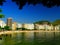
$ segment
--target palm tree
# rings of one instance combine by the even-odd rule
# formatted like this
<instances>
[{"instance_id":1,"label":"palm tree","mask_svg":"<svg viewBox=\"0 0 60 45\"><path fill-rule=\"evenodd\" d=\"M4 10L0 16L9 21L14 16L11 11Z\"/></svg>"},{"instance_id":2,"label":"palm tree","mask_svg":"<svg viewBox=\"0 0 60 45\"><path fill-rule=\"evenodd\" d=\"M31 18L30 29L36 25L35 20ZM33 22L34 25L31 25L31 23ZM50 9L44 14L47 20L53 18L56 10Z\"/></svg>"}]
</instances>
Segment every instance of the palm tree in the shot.
<instances>
[{"instance_id":1,"label":"palm tree","mask_svg":"<svg viewBox=\"0 0 60 45\"><path fill-rule=\"evenodd\" d=\"M1 18L2 18L6 17L2 14L0 14L0 19ZM2 12L2 9L0 9L0 13Z\"/></svg>"},{"instance_id":2,"label":"palm tree","mask_svg":"<svg viewBox=\"0 0 60 45\"><path fill-rule=\"evenodd\" d=\"M0 19L1 18L2 18L6 17L2 14L0 14ZM2 12L2 9L0 9L0 13Z\"/></svg>"},{"instance_id":3,"label":"palm tree","mask_svg":"<svg viewBox=\"0 0 60 45\"><path fill-rule=\"evenodd\" d=\"M5 16L2 14L0 14L0 18L4 18Z\"/></svg>"},{"instance_id":4,"label":"palm tree","mask_svg":"<svg viewBox=\"0 0 60 45\"><path fill-rule=\"evenodd\" d=\"M2 12L2 9L0 9L0 12Z\"/></svg>"},{"instance_id":5,"label":"palm tree","mask_svg":"<svg viewBox=\"0 0 60 45\"><path fill-rule=\"evenodd\" d=\"M0 19L1 17L1 19L5 17L3 14L0 14ZM2 10L2 9L0 9L0 13L3 11Z\"/></svg>"}]
</instances>

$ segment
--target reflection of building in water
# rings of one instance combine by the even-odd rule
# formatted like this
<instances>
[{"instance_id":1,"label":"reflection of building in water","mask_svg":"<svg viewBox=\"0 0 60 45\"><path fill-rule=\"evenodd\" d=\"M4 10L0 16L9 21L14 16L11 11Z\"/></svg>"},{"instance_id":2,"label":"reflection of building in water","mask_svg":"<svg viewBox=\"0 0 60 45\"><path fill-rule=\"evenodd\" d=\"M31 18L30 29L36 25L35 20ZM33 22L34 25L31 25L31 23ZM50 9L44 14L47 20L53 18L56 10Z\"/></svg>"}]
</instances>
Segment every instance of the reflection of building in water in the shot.
<instances>
[{"instance_id":1,"label":"reflection of building in water","mask_svg":"<svg viewBox=\"0 0 60 45\"><path fill-rule=\"evenodd\" d=\"M3 41L4 40L2 44L3 45L14 45L15 44L14 37L13 40L11 34L5 34L7 35L3 35L3 39L4 37ZM14 44L13 42L14 40Z\"/></svg>"},{"instance_id":2,"label":"reflection of building in water","mask_svg":"<svg viewBox=\"0 0 60 45\"><path fill-rule=\"evenodd\" d=\"M46 32L45 37L46 35L46 39L51 40L53 39L55 34L53 33L55 32Z\"/></svg>"},{"instance_id":3,"label":"reflection of building in water","mask_svg":"<svg viewBox=\"0 0 60 45\"><path fill-rule=\"evenodd\" d=\"M17 35L16 35L18 39L21 39L22 37L22 31L21 33L17 33Z\"/></svg>"},{"instance_id":4,"label":"reflection of building in water","mask_svg":"<svg viewBox=\"0 0 60 45\"><path fill-rule=\"evenodd\" d=\"M13 32L12 37L14 40L18 40L14 42L21 42L22 40L22 33L14 33Z\"/></svg>"},{"instance_id":5,"label":"reflection of building in water","mask_svg":"<svg viewBox=\"0 0 60 45\"><path fill-rule=\"evenodd\" d=\"M54 38L59 39L58 36L59 38L60 33L58 32L35 32L34 35L35 41L36 39L41 41L48 40L53 40Z\"/></svg>"},{"instance_id":6,"label":"reflection of building in water","mask_svg":"<svg viewBox=\"0 0 60 45\"><path fill-rule=\"evenodd\" d=\"M55 32L55 38L56 40L60 40L60 32Z\"/></svg>"},{"instance_id":7,"label":"reflection of building in water","mask_svg":"<svg viewBox=\"0 0 60 45\"><path fill-rule=\"evenodd\" d=\"M0 35L0 45L2 45L3 41L4 41L2 35Z\"/></svg>"},{"instance_id":8,"label":"reflection of building in water","mask_svg":"<svg viewBox=\"0 0 60 45\"><path fill-rule=\"evenodd\" d=\"M35 38L39 40L44 40L45 38L45 32L34 32L34 38Z\"/></svg>"},{"instance_id":9,"label":"reflection of building in water","mask_svg":"<svg viewBox=\"0 0 60 45\"><path fill-rule=\"evenodd\" d=\"M33 40L34 36L34 32L24 32L24 38L28 40Z\"/></svg>"},{"instance_id":10,"label":"reflection of building in water","mask_svg":"<svg viewBox=\"0 0 60 45\"><path fill-rule=\"evenodd\" d=\"M18 35L16 33L12 33L11 36L13 38L14 38Z\"/></svg>"}]
</instances>

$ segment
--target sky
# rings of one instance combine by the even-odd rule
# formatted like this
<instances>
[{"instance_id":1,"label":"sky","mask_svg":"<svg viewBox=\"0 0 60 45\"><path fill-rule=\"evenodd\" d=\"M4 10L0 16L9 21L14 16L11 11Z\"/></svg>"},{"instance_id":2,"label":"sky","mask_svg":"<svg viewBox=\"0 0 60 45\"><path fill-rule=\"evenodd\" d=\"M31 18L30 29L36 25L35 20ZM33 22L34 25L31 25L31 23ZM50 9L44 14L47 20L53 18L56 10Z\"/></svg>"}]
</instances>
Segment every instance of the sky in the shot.
<instances>
[{"instance_id":1,"label":"sky","mask_svg":"<svg viewBox=\"0 0 60 45\"><path fill-rule=\"evenodd\" d=\"M26 4L21 11L18 6L17 7L16 3L11 1L12 0L6 0L8 1L4 3L2 7L1 5L0 7L3 11L2 10L2 14L6 15L4 16L6 17L1 20L4 20L6 23L7 19L7 18L11 17L13 21L13 22L24 23L33 23L37 21L46 20L51 21L51 22L56 20L59 19L60 19L60 7L55 7L57 6L50 8L45 7L41 4L34 5L36 6ZM1 13L0 12L0 14L1 14Z\"/></svg>"}]
</instances>

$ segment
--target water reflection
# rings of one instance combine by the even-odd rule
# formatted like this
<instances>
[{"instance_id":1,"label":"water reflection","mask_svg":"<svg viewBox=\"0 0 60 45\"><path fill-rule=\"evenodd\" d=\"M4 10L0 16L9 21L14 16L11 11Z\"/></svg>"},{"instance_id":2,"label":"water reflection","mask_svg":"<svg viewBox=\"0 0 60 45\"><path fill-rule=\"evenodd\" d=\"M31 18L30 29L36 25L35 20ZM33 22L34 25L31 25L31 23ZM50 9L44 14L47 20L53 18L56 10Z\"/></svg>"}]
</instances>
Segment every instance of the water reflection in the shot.
<instances>
[{"instance_id":1,"label":"water reflection","mask_svg":"<svg viewBox=\"0 0 60 45\"><path fill-rule=\"evenodd\" d=\"M24 37L27 41L28 40L32 41L34 38L34 32L28 32L26 33L25 31L24 36Z\"/></svg>"},{"instance_id":2,"label":"water reflection","mask_svg":"<svg viewBox=\"0 0 60 45\"><path fill-rule=\"evenodd\" d=\"M11 34L7 35L8 34L0 35L0 45L60 45L60 32L22 32L24 33L20 32L22 33L17 33L13 34L15 33Z\"/></svg>"},{"instance_id":3,"label":"water reflection","mask_svg":"<svg viewBox=\"0 0 60 45\"><path fill-rule=\"evenodd\" d=\"M56 32L47 32L45 35L47 40L52 40L54 37L54 33Z\"/></svg>"}]
</instances>

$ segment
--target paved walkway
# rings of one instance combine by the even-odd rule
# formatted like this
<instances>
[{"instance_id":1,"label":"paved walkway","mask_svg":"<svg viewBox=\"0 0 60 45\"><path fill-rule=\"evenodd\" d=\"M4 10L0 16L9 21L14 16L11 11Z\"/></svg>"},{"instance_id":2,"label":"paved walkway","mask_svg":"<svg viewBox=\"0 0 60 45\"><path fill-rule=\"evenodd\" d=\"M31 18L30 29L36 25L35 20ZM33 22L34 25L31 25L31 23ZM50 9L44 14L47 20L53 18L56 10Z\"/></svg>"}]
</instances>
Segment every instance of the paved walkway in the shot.
<instances>
[{"instance_id":1,"label":"paved walkway","mask_svg":"<svg viewBox=\"0 0 60 45\"><path fill-rule=\"evenodd\" d=\"M44 31L36 30L34 31L2 31L1 30L0 35L3 34L10 34L15 33L26 32L60 32L60 31Z\"/></svg>"}]
</instances>

